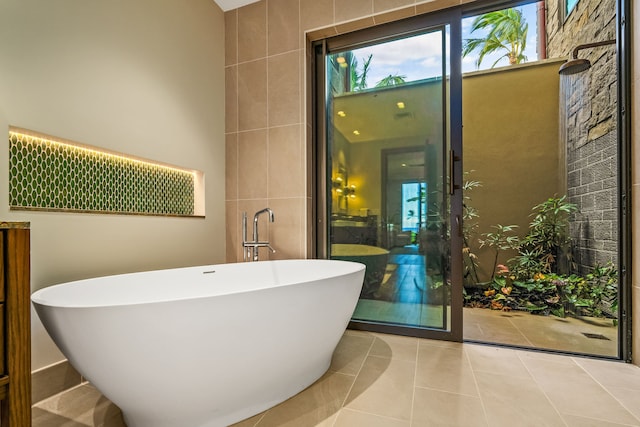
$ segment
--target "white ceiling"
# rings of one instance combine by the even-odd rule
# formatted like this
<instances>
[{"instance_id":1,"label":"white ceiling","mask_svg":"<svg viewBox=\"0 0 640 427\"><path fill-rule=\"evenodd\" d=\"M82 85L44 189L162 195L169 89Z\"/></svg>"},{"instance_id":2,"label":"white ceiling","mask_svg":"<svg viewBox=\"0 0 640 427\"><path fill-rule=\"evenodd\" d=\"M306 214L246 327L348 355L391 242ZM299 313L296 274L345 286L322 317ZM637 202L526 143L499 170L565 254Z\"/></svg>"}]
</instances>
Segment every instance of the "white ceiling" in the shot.
<instances>
[{"instance_id":1,"label":"white ceiling","mask_svg":"<svg viewBox=\"0 0 640 427\"><path fill-rule=\"evenodd\" d=\"M259 1L260 0L214 0L217 5L225 12L231 10Z\"/></svg>"}]
</instances>

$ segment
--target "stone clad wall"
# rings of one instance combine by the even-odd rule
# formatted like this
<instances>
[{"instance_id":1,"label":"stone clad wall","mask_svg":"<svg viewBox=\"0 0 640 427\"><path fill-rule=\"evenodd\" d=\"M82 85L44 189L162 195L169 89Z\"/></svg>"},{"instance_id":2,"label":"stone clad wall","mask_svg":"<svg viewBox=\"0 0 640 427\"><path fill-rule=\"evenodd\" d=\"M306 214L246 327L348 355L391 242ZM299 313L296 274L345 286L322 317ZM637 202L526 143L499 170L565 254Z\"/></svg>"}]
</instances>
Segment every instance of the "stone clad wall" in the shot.
<instances>
[{"instance_id":1,"label":"stone clad wall","mask_svg":"<svg viewBox=\"0 0 640 427\"><path fill-rule=\"evenodd\" d=\"M618 251L618 203L616 190L617 186L617 155L616 132L612 131L601 137L567 153L568 185L568 199L579 206L579 210L571 224L571 233L574 243L574 259L581 274L589 273L595 265L605 265L608 261L616 262Z\"/></svg>"},{"instance_id":2,"label":"stone clad wall","mask_svg":"<svg viewBox=\"0 0 640 427\"><path fill-rule=\"evenodd\" d=\"M567 195L570 202L577 204L579 211L572 222L571 233L574 244L574 257L577 264L577 272L585 274L595 266L617 261L618 248L617 131L616 127L617 105L616 45L607 46L583 49L578 52L578 58L588 59L592 65L588 71L568 76L560 76L560 142L566 150ZM571 57L573 50L577 45L616 39L616 0L580 0L565 21L558 7L563 4L563 0L547 2L548 57Z\"/></svg>"},{"instance_id":3,"label":"stone clad wall","mask_svg":"<svg viewBox=\"0 0 640 427\"><path fill-rule=\"evenodd\" d=\"M569 117L576 128L587 133L588 137L582 144L592 141L616 129L617 86L615 45L600 47L580 50L577 57L588 59L592 65L590 70L568 78L574 89L583 89L583 94L589 101L585 107L589 111L583 112L576 117ZM564 0L556 1L547 1L547 45L548 57L570 57L575 47L582 44L616 39L616 24L615 20L616 4L615 0L580 0L564 22L559 13L558 7Z\"/></svg>"}]
</instances>

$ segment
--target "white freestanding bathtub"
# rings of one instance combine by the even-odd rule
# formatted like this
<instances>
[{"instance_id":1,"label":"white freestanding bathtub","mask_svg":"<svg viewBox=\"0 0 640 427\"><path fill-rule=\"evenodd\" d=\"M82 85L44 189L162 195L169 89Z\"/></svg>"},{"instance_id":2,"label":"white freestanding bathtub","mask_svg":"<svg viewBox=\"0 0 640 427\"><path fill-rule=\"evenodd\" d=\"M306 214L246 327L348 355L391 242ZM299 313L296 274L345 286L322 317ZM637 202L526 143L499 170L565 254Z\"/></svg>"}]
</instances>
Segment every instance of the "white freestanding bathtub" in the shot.
<instances>
[{"instance_id":1,"label":"white freestanding bathtub","mask_svg":"<svg viewBox=\"0 0 640 427\"><path fill-rule=\"evenodd\" d=\"M336 346L347 326L360 294L365 266L358 263L330 260L284 260L205 266L120 275L72 282L41 289L32 295L32 301L47 331L76 369L122 410L128 427L204 427L225 426L249 417L277 404L303 390L326 372Z\"/></svg>"}]
</instances>

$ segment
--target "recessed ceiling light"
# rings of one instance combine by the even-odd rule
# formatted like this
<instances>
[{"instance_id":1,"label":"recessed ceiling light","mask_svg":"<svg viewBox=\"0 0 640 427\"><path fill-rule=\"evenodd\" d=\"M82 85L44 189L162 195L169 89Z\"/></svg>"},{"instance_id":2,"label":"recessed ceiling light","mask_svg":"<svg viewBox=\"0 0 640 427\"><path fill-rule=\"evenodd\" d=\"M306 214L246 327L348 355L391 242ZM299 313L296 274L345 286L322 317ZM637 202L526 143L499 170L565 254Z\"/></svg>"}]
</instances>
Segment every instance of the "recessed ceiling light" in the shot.
<instances>
[{"instance_id":1,"label":"recessed ceiling light","mask_svg":"<svg viewBox=\"0 0 640 427\"><path fill-rule=\"evenodd\" d=\"M346 113L343 111L339 111L338 110L337 115L341 117L346 117Z\"/></svg>"},{"instance_id":2,"label":"recessed ceiling light","mask_svg":"<svg viewBox=\"0 0 640 427\"><path fill-rule=\"evenodd\" d=\"M404 109L405 107L405 106L404 102L400 101L401 102L397 102L397 104L396 104L399 109Z\"/></svg>"},{"instance_id":3,"label":"recessed ceiling light","mask_svg":"<svg viewBox=\"0 0 640 427\"><path fill-rule=\"evenodd\" d=\"M358 130L354 130L353 133L353 134L357 136L361 134L360 133Z\"/></svg>"}]
</instances>

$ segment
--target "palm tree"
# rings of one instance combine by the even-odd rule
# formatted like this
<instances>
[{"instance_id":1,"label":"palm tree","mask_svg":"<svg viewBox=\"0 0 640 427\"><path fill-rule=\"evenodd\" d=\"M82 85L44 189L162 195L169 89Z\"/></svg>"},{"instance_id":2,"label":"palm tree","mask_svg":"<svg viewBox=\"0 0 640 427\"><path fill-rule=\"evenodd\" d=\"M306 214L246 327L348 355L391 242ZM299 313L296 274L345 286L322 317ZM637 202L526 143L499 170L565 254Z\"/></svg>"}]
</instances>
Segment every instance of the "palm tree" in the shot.
<instances>
[{"instance_id":1,"label":"palm tree","mask_svg":"<svg viewBox=\"0 0 640 427\"><path fill-rule=\"evenodd\" d=\"M522 12L516 9L509 8L504 10L496 11L477 16L472 23L471 33L477 30L488 29L487 35L480 38L475 38L465 39L463 50L463 58L479 48L479 55L475 65L479 68L482 61L486 55L504 50L507 51L495 61L491 67L492 68L502 59L506 57L511 65L526 62L527 58L524 54L528 29L528 25L522 15Z\"/></svg>"},{"instance_id":2,"label":"palm tree","mask_svg":"<svg viewBox=\"0 0 640 427\"><path fill-rule=\"evenodd\" d=\"M331 56L330 79L333 92L337 94L348 92L355 92L363 90L367 88L367 77L371 60L373 55L363 59L362 69L359 69L359 64L357 59L351 50L337 55Z\"/></svg>"},{"instance_id":3,"label":"palm tree","mask_svg":"<svg viewBox=\"0 0 640 427\"><path fill-rule=\"evenodd\" d=\"M357 59L351 52L348 52L349 61L350 83L350 91L354 92L363 90L368 87L367 80L368 73L370 65L373 56L371 53L367 59L363 59L363 65L361 70L358 70L359 66Z\"/></svg>"},{"instance_id":4,"label":"palm tree","mask_svg":"<svg viewBox=\"0 0 640 427\"><path fill-rule=\"evenodd\" d=\"M353 52L348 51L343 54L331 58L332 67L331 68L333 74L331 80L333 87L334 93L352 92L356 92L368 89L368 84L367 79L373 57L371 53L367 58L362 58L362 68ZM391 74L381 79L374 87L377 88L400 85L406 83L406 75L401 75L397 74Z\"/></svg>"},{"instance_id":5,"label":"palm tree","mask_svg":"<svg viewBox=\"0 0 640 427\"><path fill-rule=\"evenodd\" d=\"M406 75L390 74L379 81L375 86L376 88L394 86L404 84L406 81Z\"/></svg>"}]
</instances>

